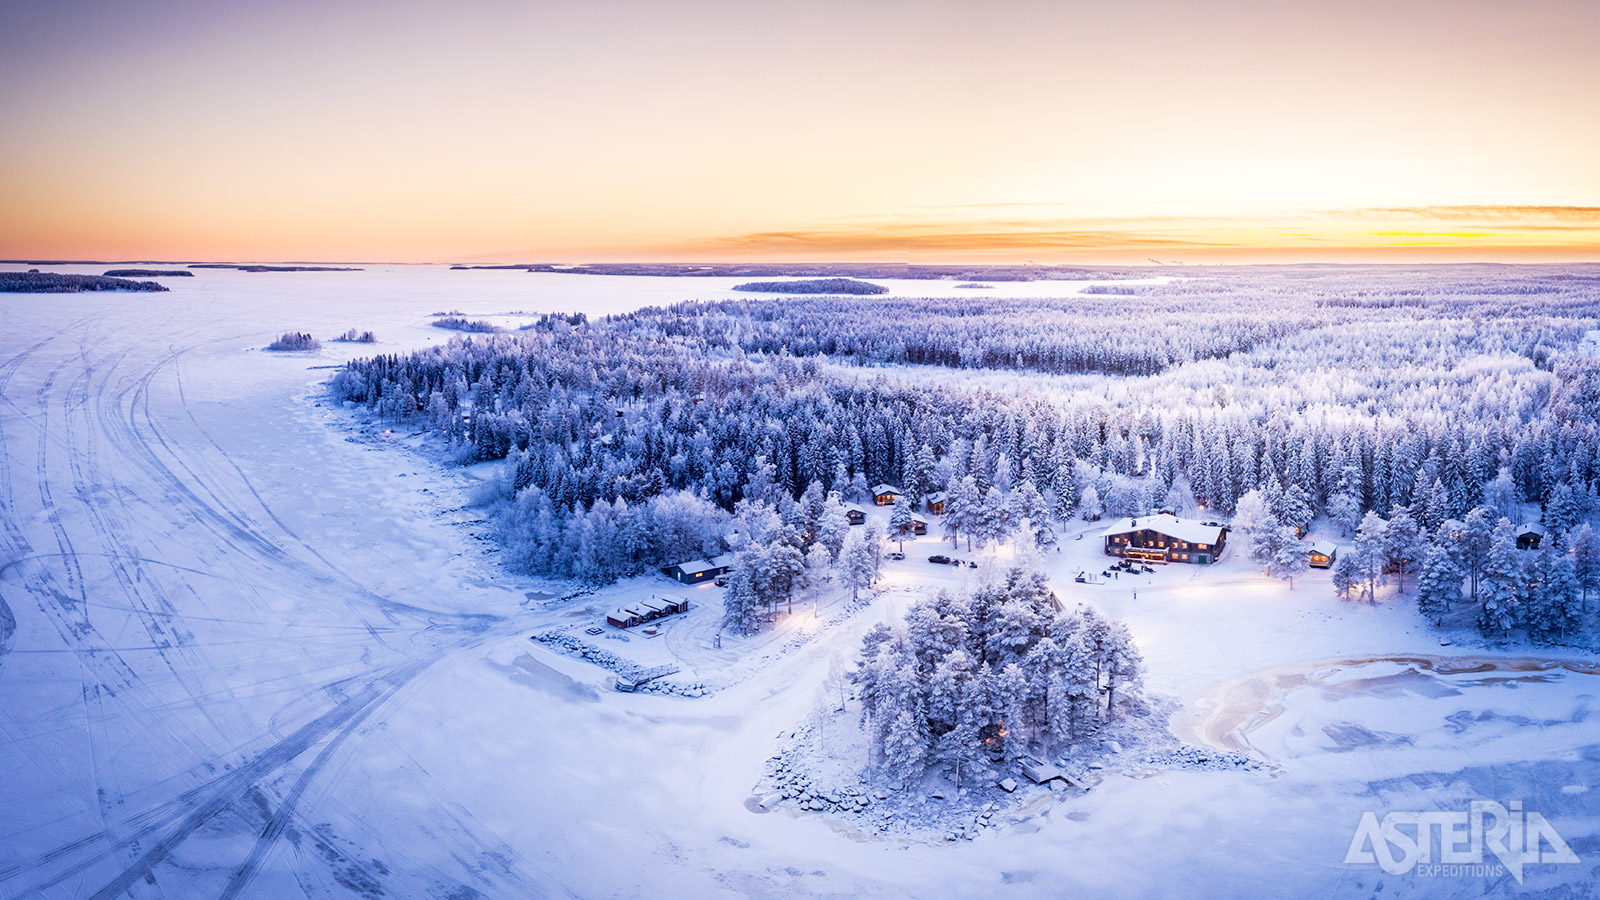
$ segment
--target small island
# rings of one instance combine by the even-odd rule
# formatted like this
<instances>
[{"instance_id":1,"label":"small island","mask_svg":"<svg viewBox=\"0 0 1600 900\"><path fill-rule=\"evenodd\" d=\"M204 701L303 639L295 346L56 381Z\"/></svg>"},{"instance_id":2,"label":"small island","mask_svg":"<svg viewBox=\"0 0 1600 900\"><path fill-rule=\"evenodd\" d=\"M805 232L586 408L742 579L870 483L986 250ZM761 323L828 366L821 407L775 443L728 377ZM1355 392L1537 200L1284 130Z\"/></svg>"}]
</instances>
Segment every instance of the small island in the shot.
<instances>
[{"instance_id":1,"label":"small island","mask_svg":"<svg viewBox=\"0 0 1600 900\"><path fill-rule=\"evenodd\" d=\"M0 272L0 292L13 293L69 293L99 291L165 292L170 289L155 282L132 280L112 277L58 273L43 273L36 270L25 272Z\"/></svg>"},{"instance_id":2,"label":"small island","mask_svg":"<svg viewBox=\"0 0 1600 900\"><path fill-rule=\"evenodd\" d=\"M889 293L889 288L850 278L819 278L788 281L749 282L737 285L732 289L741 291L788 294L817 295L876 295Z\"/></svg>"},{"instance_id":3,"label":"small island","mask_svg":"<svg viewBox=\"0 0 1600 900\"><path fill-rule=\"evenodd\" d=\"M103 277L134 278L163 277L193 277L193 272L186 269L178 270L144 269L115 269L106 271Z\"/></svg>"},{"instance_id":4,"label":"small island","mask_svg":"<svg viewBox=\"0 0 1600 900\"><path fill-rule=\"evenodd\" d=\"M257 265L244 265L211 263L209 264L190 264L189 268L234 269L245 272L335 272L364 271L358 267L299 266Z\"/></svg>"}]
</instances>

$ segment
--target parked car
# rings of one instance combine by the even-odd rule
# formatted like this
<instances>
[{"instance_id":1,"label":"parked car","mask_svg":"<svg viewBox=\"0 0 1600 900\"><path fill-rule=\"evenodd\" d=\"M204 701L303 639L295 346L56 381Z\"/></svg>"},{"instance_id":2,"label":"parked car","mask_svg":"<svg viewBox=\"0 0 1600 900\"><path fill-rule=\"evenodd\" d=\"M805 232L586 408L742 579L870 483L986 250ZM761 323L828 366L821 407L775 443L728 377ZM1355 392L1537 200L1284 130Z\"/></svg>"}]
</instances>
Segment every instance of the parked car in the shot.
<instances>
[{"instance_id":1,"label":"parked car","mask_svg":"<svg viewBox=\"0 0 1600 900\"><path fill-rule=\"evenodd\" d=\"M728 578L725 576L719 576L714 580L714 584L719 587L725 587L728 583Z\"/></svg>"},{"instance_id":2,"label":"parked car","mask_svg":"<svg viewBox=\"0 0 1600 900\"><path fill-rule=\"evenodd\" d=\"M951 561L949 557L942 555L933 555L927 558L929 562L935 564L947 564Z\"/></svg>"},{"instance_id":3,"label":"parked car","mask_svg":"<svg viewBox=\"0 0 1600 900\"><path fill-rule=\"evenodd\" d=\"M886 559L897 561L902 561L906 558L904 552L894 551L885 554Z\"/></svg>"},{"instance_id":4,"label":"parked car","mask_svg":"<svg viewBox=\"0 0 1600 900\"><path fill-rule=\"evenodd\" d=\"M978 568L978 563L975 561L969 561L967 564L969 568Z\"/></svg>"}]
</instances>

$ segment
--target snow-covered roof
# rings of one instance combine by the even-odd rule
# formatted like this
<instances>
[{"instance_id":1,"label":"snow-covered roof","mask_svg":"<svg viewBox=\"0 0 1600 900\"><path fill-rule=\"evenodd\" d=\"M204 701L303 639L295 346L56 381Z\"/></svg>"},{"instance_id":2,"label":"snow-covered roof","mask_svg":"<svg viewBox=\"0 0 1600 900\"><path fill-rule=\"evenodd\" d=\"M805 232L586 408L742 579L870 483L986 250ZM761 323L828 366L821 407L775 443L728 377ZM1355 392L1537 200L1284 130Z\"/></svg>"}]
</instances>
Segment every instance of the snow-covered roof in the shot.
<instances>
[{"instance_id":1,"label":"snow-covered roof","mask_svg":"<svg viewBox=\"0 0 1600 900\"><path fill-rule=\"evenodd\" d=\"M1216 544L1221 538L1222 527L1212 525L1204 525L1194 520L1185 520L1169 514L1158 514L1119 519L1101 533L1103 537L1145 530L1151 530L1190 543Z\"/></svg>"},{"instance_id":2,"label":"snow-covered roof","mask_svg":"<svg viewBox=\"0 0 1600 900\"><path fill-rule=\"evenodd\" d=\"M939 491L928 495L925 499L931 503L936 503L945 502L948 496L946 491Z\"/></svg>"},{"instance_id":3,"label":"snow-covered roof","mask_svg":"<svg viewBox=\"0 0 1600 900\"><path fill-rule=\"evenodd\" d=\"M875 496L888 493L899 494L904 494L899 487L886 484L879 484L872 488L872 492Z\"/></svg>"},{"instance_id":4,"label":"snow-covered roof","mask_svg":"<svg viewBox=\"0 0 1600 900\"><path fill-rule=\"evenodd\" d=\"M733 564L733 554L722 554L711 558L710 562L714 567L725 568L731 568Z\"/></svg>"},{"instance_id":5,"label":"snow-covered roof","mask_svg":"<svg viewBox=\"0 0 1600 900\"><path fill-rule=\"evenodd\" d=\"M1537 535L1542 537L1547 534L1547 528L1540 523L1527 523L1517 527L1516 534L1520 536L1531 534Z\"/></svg>"},{"instance_id":6,"label":"snow-covered roof","mask_svg":"<svg viewBox=\"0 0 1600 900\"><path fill-rule=\"evenodd\" d=\"M1320 540L1310 543L1310 551L1323 556L1332 557L1336 552L1337 546L1334 542L1326 540Z\"/></svg>"},{"instance_id":7,"label":"snow-covered roof","mask_svg":"<svg viewBox=\"0 0 1600 900\"><path fill-rule=\"evenodd\" d=\"M865 508L857 504L847 504L843 507L847 514L850 513L859 513L865 515L866 511Z\"/></svg>"},{"instance_id":8,"label":"snow-covered roof","mask_svg":"<svg viewBox=\"0 0 1600 900\"><path fill-rule=\"evenodd\" d=\"M695 560L688 562L679 564L670 568L681 570L686 574L692 575L709 571L719 567L713 562L705 560Z\"/></svg>"}]
</instances>

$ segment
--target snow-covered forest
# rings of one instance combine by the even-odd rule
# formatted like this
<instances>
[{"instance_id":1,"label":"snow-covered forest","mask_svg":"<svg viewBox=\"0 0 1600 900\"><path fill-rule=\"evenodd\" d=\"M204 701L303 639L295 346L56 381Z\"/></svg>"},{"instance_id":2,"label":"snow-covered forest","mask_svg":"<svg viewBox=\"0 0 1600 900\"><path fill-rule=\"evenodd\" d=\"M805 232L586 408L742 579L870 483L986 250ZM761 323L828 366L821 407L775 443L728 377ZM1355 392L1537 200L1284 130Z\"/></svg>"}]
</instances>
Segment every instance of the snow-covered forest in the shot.
<instances>
[{"instance_id":1,"label":"snow-covered forest","mask_svg":"<svg viewBox=\"0 0 1600 900\"><path fill-rule=\"evenodd\" d=\"M1229 516L1250 491L1286 492L1295 499L1294 526L1325 515L1344 536L1356 536L1368 513L1388 521L1402 510L1416 526L1415 549L1387 554L1386 571L1423 562L1441 526L1483 508L1492 522L1537 503L1559 539L1593 510L1600 473L1600 361L1578 349L1600 315L1600 278L1583 270L1455 267L1434 273L1402 269L1300 269L1232 271L1115 294L1046 301L982 297L937 300L855 297L692 302L603 318L545 316L517 333L455 339L446 347L352 362L333 382L337 395L395 420L422 423L457 446L463 460L510 459L495 518L515 561L529 572L601 582L728 549L724 539L741 504L764 504L782 520L804 521L795 504L807 491L861 502L869 484L894 483L915 503L937 490L951 495L943 526L952 541L1003 541L1024 526L1038 543L1052 539L1048 521L1175 509ZM816 540L815 528L795 528L788 538L802 556Z\"/></svg>"}]
</instances>

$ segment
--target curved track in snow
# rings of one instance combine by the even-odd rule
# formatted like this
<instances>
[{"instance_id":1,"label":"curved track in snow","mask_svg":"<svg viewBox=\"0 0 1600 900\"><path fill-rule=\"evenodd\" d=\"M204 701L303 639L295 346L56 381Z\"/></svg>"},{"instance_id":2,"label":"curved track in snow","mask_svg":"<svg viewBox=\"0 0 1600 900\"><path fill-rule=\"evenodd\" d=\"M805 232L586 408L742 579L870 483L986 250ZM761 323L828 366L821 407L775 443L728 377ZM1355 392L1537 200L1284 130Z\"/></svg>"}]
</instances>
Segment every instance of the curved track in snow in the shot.
<instances>
[{"instance_id":1,"label":"curved track in snow","mask_svg":"<svg viewBox=\"0 0 1600 900\"><path fill-rule=\"evenodd\" d=\"M304 853L305 845L332 846L340 839L324 818L307 819L305 806L321 797L328 771L346 763L396 694L441 661L505 630L490 617L429 609L416 598L376 592L294 531L249 473L253 464L208 431L222 405L197 409L183 368L190 353L217 353L218 334L230 335L230 316L188 308L152 310L136 332L117 325L115 313L90 303L91 312L58 329L17 322L25 335L0 363L0 676L10 701L0 716L0 767L18 776L0 794L0 853L0 896L283 896L286 891L321 895L339 884L377 895L396 860L351 852ZM540 876L520 873L514 854L490 834L472 851L507 860L499 873L456 872L412 860L432 892L493 889L530 896L563 892ZM26 792L53 799L25 811ZM450 814L468 834L483 829Z\"/></svg>"}]
</instances>

